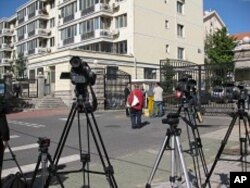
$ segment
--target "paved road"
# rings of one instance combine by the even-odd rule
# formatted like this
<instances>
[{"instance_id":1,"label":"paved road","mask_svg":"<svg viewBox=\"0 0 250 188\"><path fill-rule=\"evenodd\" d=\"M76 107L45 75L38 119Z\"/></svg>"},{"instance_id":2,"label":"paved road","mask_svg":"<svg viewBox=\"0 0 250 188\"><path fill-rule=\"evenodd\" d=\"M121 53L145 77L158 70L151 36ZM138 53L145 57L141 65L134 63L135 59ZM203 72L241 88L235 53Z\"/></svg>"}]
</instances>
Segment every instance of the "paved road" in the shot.
<instances>
[{"instance_id":1,"label":"paved road","mask_svg":"<svg viewBox=\"0 0 250 188\"><path fill-rule=\"evenodd\" d=\"M144 187L157 154L165 137L167 126L161 123L161 118L143 118L147 125L140 129L132 130L130 126L130 122L123 111L113 112L115 111L108 111L104 112L95 112L97 123L113 166L115 170L115 176L120 187L123 188L129 187L133 188L140 187ZM17 157L19 163L25 173L32 172L35 166L39 152L37 143L38 137L47 137L51 139L51 145L48 151L53 155L57 146L68 116L69 109L58 109L56 110L49 110L30 112L25 112L8 115L8 119L11 130L11 139L10 144ZM204 122L199 127L199 131L204 145L203 149L206 155L207 160L211 163L218 148L219 144L225 133L231 120L231 117L214 117L204 117ZM80 164L79 159L79 132L76 120L74 121L61 157L61 162L66 164L66 170L79 169ZM65 175L63 179L66 187L80 187L82 184L82 173ZM169 173L169 168L166 163L168 158L167 156L154 180L154 184L167 181ZM102 170L97 152L93 140L90 140L91 146L91 167L94 169ZM80 118L81 135L83 139L83 150L86 150L86 119L83 114ZM99 177L93 176L91 187L109 187L104 177ZM4 163L3 175L6 175L16 170L16 166L12 160ZM185 146L187 138L186 126L182 121L179 126L182 130L181 139ZM7 150L4 158L9 158L10 156ZM165 184L159 184L161 187Z\"/></svg>"}]
</instances>

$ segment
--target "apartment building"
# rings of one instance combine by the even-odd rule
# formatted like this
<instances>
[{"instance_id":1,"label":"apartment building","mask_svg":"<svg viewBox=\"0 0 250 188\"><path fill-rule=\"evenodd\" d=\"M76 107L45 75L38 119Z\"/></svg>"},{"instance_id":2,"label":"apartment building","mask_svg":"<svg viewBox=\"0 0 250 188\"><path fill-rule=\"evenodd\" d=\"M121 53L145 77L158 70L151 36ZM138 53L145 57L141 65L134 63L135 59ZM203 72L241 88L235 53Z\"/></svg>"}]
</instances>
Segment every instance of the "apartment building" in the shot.
<instances>
[{"instance_id":1,"label":"apartment building","mask_svg":"<svg viewBox=\"0 0 250 188\"><path fill-rule=\"evenodd\" d=\"M39 73L44 74L48 82L53 83L54 87L53 91L58 94L63 90L70 90L70 82L60 80L60 76L61 72L70 71L69 59L74 55L79 56L89 63L91 67L115 68L126 72L131 75L133 79L159 79L159 60L167 58L185 60L200 64L204 64L203 15L203 1L191 0L187 1L183 0L163 0L159 1L151 0L30 0L17 9L15 15L6 21L0 21L3 25L1 30L14 28L11 33L13 46L10 51L14 55L10 55L6 50L3 57L13 58L17 58L20 53L24 54L28 59L27 65L28 71L27 73L30 78L35 78ZM12 22L15 26L10 28L9 22ZM4 49L2 45L0 52ZM0 45L2 36L0 35Z\"/></svg>"},{"instance_id":2,"label":"apartment building","mask_svg":"<svg viewBox=\"0 0 250 188\"><path fill-rule=\"evenodd\" d=\"M205 11L204 14L204 39L206 39L206 36L212 35L218 30L222 29L222 28L227 26L225 24L219 15L215 10L211 11L211 10L209 11Z\"/></svg>"}]
</instances>

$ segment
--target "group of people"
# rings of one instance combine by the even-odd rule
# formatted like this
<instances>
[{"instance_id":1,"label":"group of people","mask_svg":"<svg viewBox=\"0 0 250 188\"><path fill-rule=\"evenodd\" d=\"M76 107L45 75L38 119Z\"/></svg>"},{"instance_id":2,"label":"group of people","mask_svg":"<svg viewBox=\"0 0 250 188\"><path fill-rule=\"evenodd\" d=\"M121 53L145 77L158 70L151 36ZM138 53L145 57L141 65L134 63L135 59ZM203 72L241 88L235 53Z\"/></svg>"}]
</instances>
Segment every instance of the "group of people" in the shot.
<instances>
[{"instance_id":1,"label":"group of people","mask_svg":"<svg viewBox=\"0 0 250 188\"><path fill-rule=\"evenodd\" d=\"M149 110L149 115L152 117L161 117L164 115L163 104L163 90L159 82L154 84L154 88L151 88L147 91L145 91L142 86L140 89L138 84L134 84L134 87L132 91L131 86L131 82L130 84L129 82L124 90L126 109L126 117L130 117L132 129L140 128L142 127L142 123L141 119L143 108L145 107L145 103L147 105L149 109L153 108L151 109L153 110Z\"/></svg>"}]
</instances>

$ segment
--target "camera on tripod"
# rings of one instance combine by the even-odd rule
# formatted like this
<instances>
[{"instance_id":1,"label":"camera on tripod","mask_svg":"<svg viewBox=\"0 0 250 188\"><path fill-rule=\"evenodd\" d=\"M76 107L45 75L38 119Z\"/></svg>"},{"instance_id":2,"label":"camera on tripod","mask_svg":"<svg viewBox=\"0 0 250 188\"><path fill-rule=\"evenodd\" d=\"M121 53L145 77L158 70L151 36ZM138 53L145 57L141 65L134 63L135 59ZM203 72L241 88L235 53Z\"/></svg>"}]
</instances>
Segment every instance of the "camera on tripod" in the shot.
<instances>
[{"instance_id":1,"label":"camera on tripod","mask_svg":"<svg viewBox=\"0 0 250 188\"><path fill-rule=\"evenodd\" d=\"M169 124L171 126L177 127L177 126L179 122L179 114L177 113L169 113L167 116L167 118L162 119L162 124Z\"/></svg>"},{"instance_id":2,"label":"camera on tripod","mask_svg":"<svg viewBox=\"0 0 250 188\"><path fill-rule=\"evenodd\" d=\"M39 137L37 142L39 145L39 150L41 150L48 149L48 148L50 145L50 139L46 137Z\"/></svg>"},{"instance_id":3,"label":"camera on tripod","mask_svg":"<svg viewBox=\"0 0 250 188\"><path fill-rule=\"evenodd\" d=\"M72 84L76 86L76 90L77 94L84 94L88 85L92 86L95 84L96 78L96 74L92 71L87 63L87 62L81 60L81 58L77 56L73 56L70 60L71 67L71 71L69 72L62 72L60 78L61 79L70 79L72 83Z\"/></svg>"},{"instance_id":4,"label":"camera on tripod","mask_svg":"<svg viewBox=\"0 0 250 188\"><path fill-rule=\"evenodd\" d=\"M196 80L192 79L192 76L187 74L184 74L180 80L179 78L177 85L175 89L176 91L176 97L179 98L183 97L184 96L188 97L189 96L192 94L195 94L196 90L196 86L197 84Z\"/></svg>"}]
</instances>

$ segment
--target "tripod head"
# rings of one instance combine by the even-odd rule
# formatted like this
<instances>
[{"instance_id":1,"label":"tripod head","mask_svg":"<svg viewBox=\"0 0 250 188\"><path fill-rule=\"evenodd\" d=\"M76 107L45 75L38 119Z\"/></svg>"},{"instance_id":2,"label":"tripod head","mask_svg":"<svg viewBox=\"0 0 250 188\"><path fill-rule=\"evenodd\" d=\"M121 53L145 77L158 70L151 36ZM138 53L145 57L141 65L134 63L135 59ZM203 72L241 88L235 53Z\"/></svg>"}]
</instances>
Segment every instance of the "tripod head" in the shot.
<instances>
[{"instance_id":1,"label":"tripod head","mask_svg":"<svg viewBox=\"0 0 250 188\"><path fill-rule=\"evenodd\" d=\"M162 123L164 124L168 124L171 125L169 126L173 128L177 128L177 127L179 123L179 114L177 113L169 113L167 116L167 118L162 119Z\"/></svg>"},{"instance_id":2,"label":"tripod head","mask_svg":"<svg viewBox=\"0 0 250 188\"><path fill-rule=\"evenodd\" d=\"M39 145L39 151L43 153L47 152L50 145L50 139L46 137L39 137L37 142Z\"/></svg>"}]
</instances>

